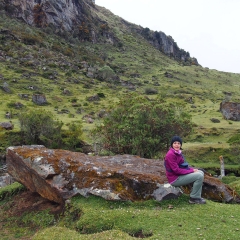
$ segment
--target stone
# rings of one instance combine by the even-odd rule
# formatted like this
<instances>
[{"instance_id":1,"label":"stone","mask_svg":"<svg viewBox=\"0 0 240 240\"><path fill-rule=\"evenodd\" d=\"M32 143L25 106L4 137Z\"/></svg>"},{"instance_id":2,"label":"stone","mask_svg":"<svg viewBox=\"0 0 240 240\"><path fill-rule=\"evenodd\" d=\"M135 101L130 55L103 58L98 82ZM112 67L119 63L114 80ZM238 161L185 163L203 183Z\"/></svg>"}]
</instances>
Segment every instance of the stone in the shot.
<instances>
[{"instance_id":1,"label":"stone","mask_svg":"<svg viewBox=\"0 0 240 240\"><path fill-rule=\"evenodd\" d=\"M13 130L14 126L14 125L11 121L9 122L0 122L0 127L1 127L6 130Z\"/></svg>"},{"instance_id":2,"label":"stone","mask_svg":"<svg viewBox=\"0 0 240 240\"><path fill-rule=\"evenodd\" d=\"M94 101L100 101L100 98L97 94L89 97L87 97L87 100L91 102Z\"/></svg>"},{"instance_id":3,"label":"stone","mask_svg":"<svg viewBox=\"0 0 240 240\"><path fill-rule=\"evenodd\" d=\"M48 103L46 99L46 96L43 94L33 94L32 96L32 100L35 104L40 105L44 105Z\"/></svg>"},{"instance_id":4,"label":"stone","mask_svg":"<svg viewBox=\"0 0 240 240\"><path fill-rule=\"evenodd\" d=\"M215 118L211 118L210 120L214 123L220 123L220 120Z\"/></svg>"},{"instance_id":5,"label":"stone","mask_svg":"<svg viewBox=\"0 0 240 240\"><path fill-rule=\"evenodd\" d=\"M13 183L14 181L13 177L7 173L2 173L4 174L0 174L0 188L5 187Z\"/></svg>"},{"instance_id":6,"label":"stone","mask_svg":"<svg viewBox=\"0 0 240 240\"><path fill-rule=\"evenodd\" d=\"M224 118L224 119L229 120L236 121L240 121L240 103L232 102L226 102L224 101L220 103L220 111L222 114Z\"/></svg>"},{"instance_id":7,"label":"stone","mask_svg":"<svg viewBox=\"0 0 240 240\"><path fill-rule=\"evenodd\" d=\"M32 145L28 146L22 146L8 147L6 155L6 160L8 167L8 172L14 179L22 184L32 192L37 192L43 197L63 205L65 201L75 195L79 194L85 197L92 195L99 196L107 200L138 201L153 199L160 201L165 199L176 198L181 195L181 189L170 186L167 182L164 165L162 160L157 160L141 158L137 156L129 155L103 156L92 156L81 153L58 149L48 149L41 145ZM224 202L230 202L234 201L239 202L240 197L230 188L219 180L205 173L203 189L203 197L214 200ZM186 186L184 190L187 194L191 186Z\"/></svg>"},{"instance_id":8,"label":"stone","mask_svg":"<svg viewBox=\"0 0 240 240\"><path fill-rule=\"evenodd\" d=\"M4 91L7 93L11 93L11 89L10 89L8 84L5 82L4 83L2 87L1 87L3 90Z\"/></svg>"}]
</instances>

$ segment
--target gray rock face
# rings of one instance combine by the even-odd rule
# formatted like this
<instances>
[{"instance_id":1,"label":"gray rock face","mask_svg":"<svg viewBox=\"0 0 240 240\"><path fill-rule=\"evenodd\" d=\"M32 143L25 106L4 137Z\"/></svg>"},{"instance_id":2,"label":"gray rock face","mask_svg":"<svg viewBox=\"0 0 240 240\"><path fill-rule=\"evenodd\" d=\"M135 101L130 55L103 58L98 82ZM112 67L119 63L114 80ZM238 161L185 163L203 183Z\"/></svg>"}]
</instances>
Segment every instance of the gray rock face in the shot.
<instances>
[{"instance_id":1,"label":"gray rock face","mask_svg":"<svg viewBox=\"0 0 240 240\"><path fill-rule=\"evenodd\" d=\"M240 121L240 103L232 102L221 102L220 107L220 111L222 114L224 118L225 119L235 121Z\"/></svg>"},{"instance_id":2,"label":"gray rock face","mask_svg":"<svg viewBox=\"0 0 240 240\"><path fill-rule=\"evenodd\" d=\"M172 57L178 60L178 61L187 62L188 62L189 65L199 65L197 59L195 58L190 57L190 54L184 50L179 48L177 44L171 36L167 36L165 33L160 31L158 32L149 31L148 34L144 33L144 31L143 30L141 34L148 40L148 42L165 54L170 57Z\"/></svg>"},{"instance_id":3,"label":"gray rock face","mask_svg":"<svg viewBox=\"0 0 240 240\"><path fill-rule=\"evenodd\" d=\"M99 196L109 200L129 200L133 201L153 199L160 201L171 198L177 198L181 193L180 189L170 186L167 182L163 161L157 160L146 159L130 155L121 155L101 157L99 156L89 156L82 153L56 149L48 149L43 146L34 145L36 146L22 146L10 147L7 149L6 160L8 167L8 173L17 181L21 183L33 192L38 192L42 197L58 203L63 204L65 200L77 194L87 197L90 194ZM208 175L205 175L203 190L204 197L218 201L230 202L234 200L238 201L239 197L233 190L219 180ZM184 191L188 192L191 186L187 186Z\"/></svg>"},{"instance_id":4,"label":"gray rock face","mask_svg":"<svg viewBox=\"0 0 240 240\"><path fill-rule=\"evenodd\" d=\"M92 1L86 0L77 1L77 0L29 0L9 0L8 3L15 7L13 11L12 10L12 15L23 20L30 25L36 25L41 23L37 23L37 14L43 13L42 19L39 18L39 21L42 20L42 27L46 24L52 24L67 31L71 31L76 24L76 20L78 23L84 20L84 11L89 7L88 5L92 3Z\"/></svg>"}]
</instances>

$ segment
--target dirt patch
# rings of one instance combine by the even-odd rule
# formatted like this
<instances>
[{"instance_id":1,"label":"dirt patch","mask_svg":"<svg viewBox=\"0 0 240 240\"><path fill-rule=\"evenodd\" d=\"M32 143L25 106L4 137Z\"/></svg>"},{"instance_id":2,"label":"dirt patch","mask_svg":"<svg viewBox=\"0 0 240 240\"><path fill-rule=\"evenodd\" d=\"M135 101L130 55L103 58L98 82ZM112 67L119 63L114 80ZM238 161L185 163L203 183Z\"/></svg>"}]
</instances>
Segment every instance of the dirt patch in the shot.
<instances>
[{"instance_id":1,"label":"dirt patch","mask_svg":"<svg viewBox=\"0 0 240 240\"><path fill-rule=\"evenodd\" d=\"M38 211L49 210L49 212L53 214L57 214L57 213L62 210L60 209L60 205L54 202L52 202L42 197L37 193L33 193L29 191L25 191L18 194L12 198L12 199L1 206L0 207L1 211L4 207L4 212L5 216L11 217L12 216L20 216L24 213L29 212L34 212Z\"/></svg>"},{"instance_id":2,"label":"dirt patch","mask_svg":"<svg viewBox=\"0 0 240 240\"><path fill-rule=\"evenodd\" d=\"M37 193L33 193L27 190L19 192L14 196L7 197L0 202L0 239L4 239L15 240L13 239L29 240L35 233L35 232L39 230L38 226L30 223L27 227L25 226L21 226L22 223L20 219L23 214L34 212L35 213L41 211L48 210L50 213L58 216L62 210L59 204L55 203L43 198ZM11 223L11 218L15 219Z\"/></svg>"}]
</instances>

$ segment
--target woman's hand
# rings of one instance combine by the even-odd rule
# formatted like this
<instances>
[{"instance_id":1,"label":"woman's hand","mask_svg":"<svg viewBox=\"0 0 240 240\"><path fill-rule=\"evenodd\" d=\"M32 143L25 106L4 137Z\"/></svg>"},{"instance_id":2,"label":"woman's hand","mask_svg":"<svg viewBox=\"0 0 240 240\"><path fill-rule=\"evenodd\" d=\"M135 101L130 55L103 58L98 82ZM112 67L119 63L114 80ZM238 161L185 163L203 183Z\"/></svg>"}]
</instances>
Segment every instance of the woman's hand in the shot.
<instances>
[{"instance_id":1,"label":"woman's hand","mask_svg":"<svg viewBox=\"0 0 240 240\"><path fill-rule=\"evenodd\" d=\"M194 169L194 172L197 172L198 170L199 169Z\"/></svg>"}]
</instances>

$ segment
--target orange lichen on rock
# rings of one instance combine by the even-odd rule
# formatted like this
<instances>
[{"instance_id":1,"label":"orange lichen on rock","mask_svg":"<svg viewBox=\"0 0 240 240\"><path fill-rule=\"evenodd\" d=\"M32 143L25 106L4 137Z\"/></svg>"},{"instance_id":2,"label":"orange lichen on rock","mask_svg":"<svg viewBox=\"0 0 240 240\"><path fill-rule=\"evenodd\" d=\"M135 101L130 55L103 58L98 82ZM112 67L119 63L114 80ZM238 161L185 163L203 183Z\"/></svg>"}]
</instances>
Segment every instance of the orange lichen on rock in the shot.
<instances>
[{"instance_id":1,"label":"orange lichen on rock","mask_svg":"<svg viewBox=\"0 0 240 240\"><path fill-rule=\"evenodd\" d=\"M90 194L100 196L108 200L129 200L134 201L151 199L155 199L159 201L173 197L175 198L179 196L181 191L177 188L171 187L166 187L166 178L164 165L162 160L146 159L131 155L102 156L91 156L81 153L58 149L48 149L43 146L34 145L30 146L26 146L8 147L7 152L8 172L18 181L24 185L33 192L37 192L43 197L62 204L64 200L78 194L80 194L86 197ZM226 202L230 202L239 198L234 191L217 179L205 174L203 189L203 196L209 199ZM189 193L191 186L186 186L185 191Z\"/></svg>"}]
</instances>

